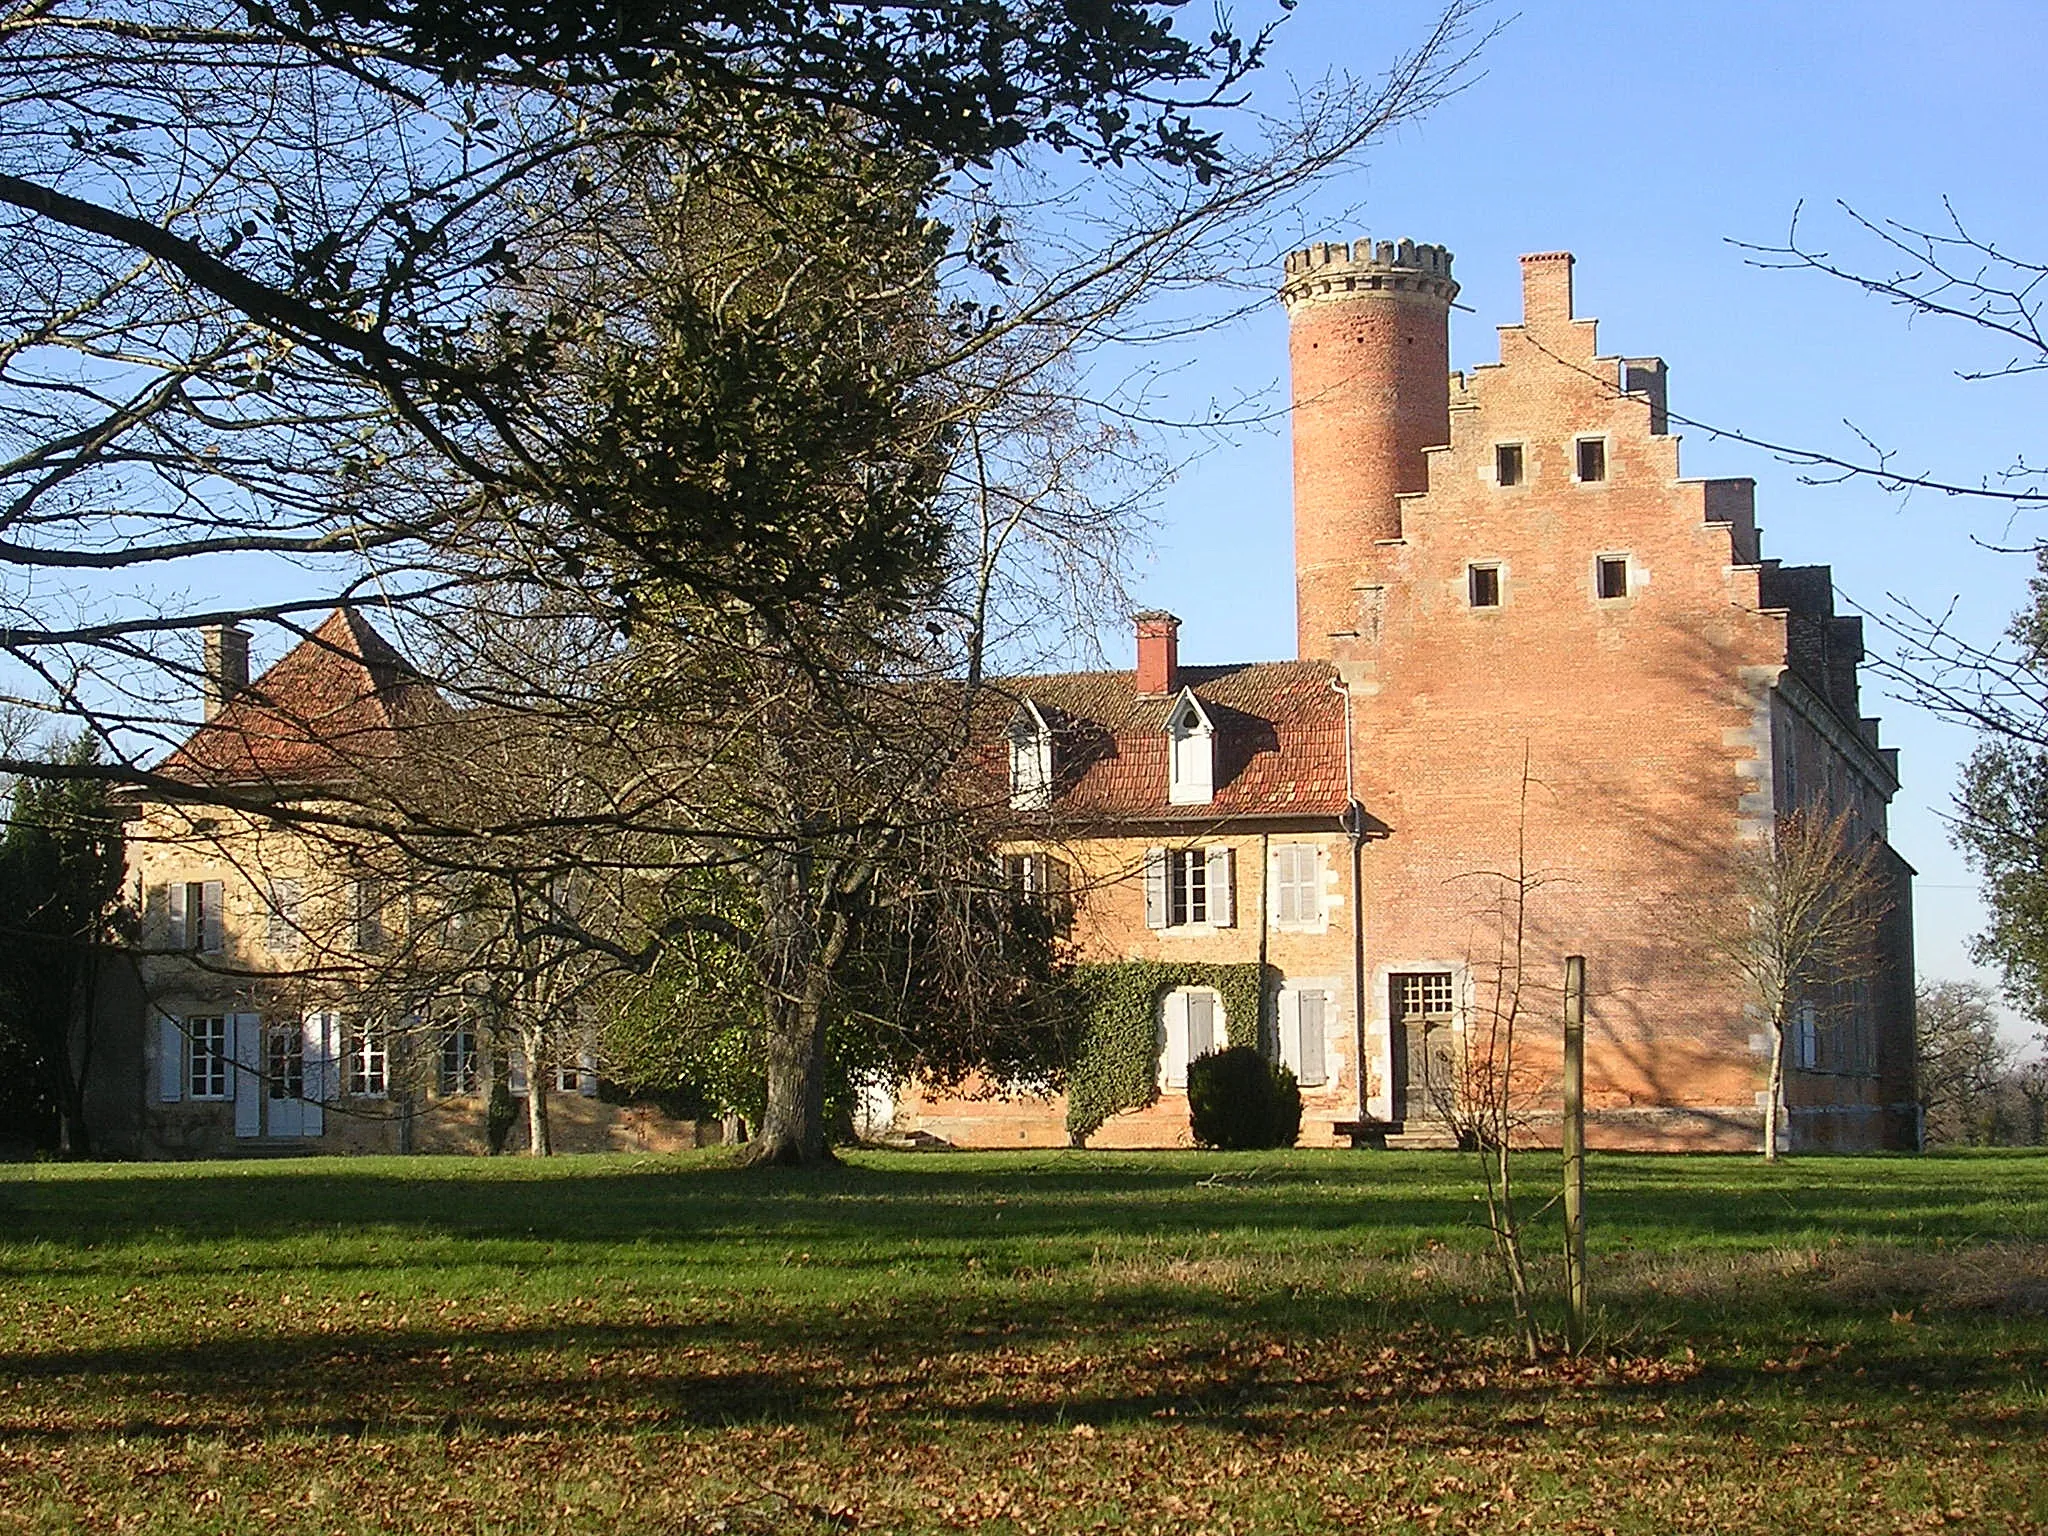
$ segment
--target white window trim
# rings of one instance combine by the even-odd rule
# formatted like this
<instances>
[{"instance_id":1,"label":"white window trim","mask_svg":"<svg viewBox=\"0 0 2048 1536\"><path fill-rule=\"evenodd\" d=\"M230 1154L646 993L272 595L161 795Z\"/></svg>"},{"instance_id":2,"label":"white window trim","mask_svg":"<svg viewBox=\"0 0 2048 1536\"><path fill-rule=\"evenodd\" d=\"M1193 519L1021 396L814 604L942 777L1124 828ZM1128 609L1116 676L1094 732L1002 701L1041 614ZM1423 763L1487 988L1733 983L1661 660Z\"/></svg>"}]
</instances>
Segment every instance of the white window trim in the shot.
<instances>
[{"instance_id":1,"label":"white window trim","mask_svg":"<svg viewBox=\"0 0 2048 1536\"><path fill-rule=\"evenodd\" d=\"M1173 934L1203 934L1235 926L1235 847L1228 844L1197 844L1171 848L1155 846L1146 853L1144 886L1146 924L1152 931ZM1198 866L1202 869L1203 915L1200 919L1175 921L1176 911L1184 913L1192 907L1192 871Z\"/></svg>"},{"instance_id":2,"label":"white window trim","mask_svg":"<svg viewBox=\"0 0 2048 1536\"><path fill-rule=\"evenodd\" d=\"M1051 808L1054 791L1053 739L1049 723L1033 700L1022 699L1012 715L1008 730L1011 808L1017 810L1043 810Z\"/></svg>"},{"instance_id":3,"label":"white window trim","mask_svg":"<svg viewBox=\"0 0 2048 1536\"><path fill-rule=\"evenodd\" d=\"M1212 804L1215 795L1216 737L1213 720L1193 690L1184 687L1176 698L1168 716L1169 804ZM1189 750L1183 751L1183 743L1189 744Z\"/></svg>"},{"instance_id":4,"label":"white window trim","mask_svg":"<svg viewBox=\"0 0 2048 1536\"><path fill-rule=\"evenodd\" d=\"M1228 1022L1222 995L1211 987L1178 987L1162 996L1158 1010L1156 1043L1159 1054L1158 1083L1163 1090L1182 1092L1186 1090L1189 1064L1194 1058L1189 1033L1188 998L1198 995L1208 998L1212 1006L1212 1032L1208 1051L1223 1050L1229 1043Z\"/></svg>"},{"instance_id":5,"label":"white window trim","mask_svg":"<svg viewBox=\"0 0 2048 1536\"><path fill-rule=\"evenodd\" d=\"M390 1088L390 1029L379 1021L367 1018L355 1018L344 1025L341 1037L344 1079L350 1097L380 1099L388 1097Z\"/></svg>"},{"instance_id":6,"label":"white window trim","mask_svg":"<svg viewBox=\"0 0 2048 1536\"><path fill-rule=\"evenodd\" d=\"M181 1081L184 1099L195 1102L228 1102L235 1098L236 1056L235 1049L236 1019L233 1014L189 1014L178 1022L182 1043L182 1062ZM199 1038L193 1027L202 1021L219 1023L221 1028L220 1047L217 1057L221 1087L218 1091L200 1091L195 1074L200 1063Z\"/></svg>"}]
</instances>

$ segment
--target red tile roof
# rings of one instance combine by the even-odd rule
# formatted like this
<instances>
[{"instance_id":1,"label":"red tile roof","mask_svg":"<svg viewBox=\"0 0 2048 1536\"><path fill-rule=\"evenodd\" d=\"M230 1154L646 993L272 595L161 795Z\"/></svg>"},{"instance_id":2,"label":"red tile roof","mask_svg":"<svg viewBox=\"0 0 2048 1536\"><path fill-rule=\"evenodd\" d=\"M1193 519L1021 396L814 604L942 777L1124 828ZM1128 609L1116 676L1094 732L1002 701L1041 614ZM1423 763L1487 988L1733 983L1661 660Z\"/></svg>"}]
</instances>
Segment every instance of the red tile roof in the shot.
<instances>
[{"instance_id":1,"label":"red tile roof","mask_svg":"<svg viewBox=\"0 0 2048 1536\"><path fill-rule=\"evenodd\" d=\"M1217 752L1214 800L1200 805L1169 805L1167 722L1174 698L1137 694L1134 671L1096 672L1005 679L998 687L1009 699L1034 701L1054 731L1054 773L1059 786L1051 816L1066 820L1209 822L1227 818L1341 815L1346 805L1343 696L1334 690L1335 668L1325 663L1300 661L1179 667L1177 684L1192 689L1215 725Z\"/></svg>"},{"instance_id":2,"label":"red tile roof","mask_svg":"<svg viewBox=\"0 0 2048 1536\"><path fill-rule=\"evenodd\" d=\"M405 731L446 720L452 715L446 703L390 642L353 610L344 606L233 699L171 755L160 771L168 777L196 783L265 783L288 786L338 782L368 763L387 763L400 751Z\"/></svg>"}]
</instances>

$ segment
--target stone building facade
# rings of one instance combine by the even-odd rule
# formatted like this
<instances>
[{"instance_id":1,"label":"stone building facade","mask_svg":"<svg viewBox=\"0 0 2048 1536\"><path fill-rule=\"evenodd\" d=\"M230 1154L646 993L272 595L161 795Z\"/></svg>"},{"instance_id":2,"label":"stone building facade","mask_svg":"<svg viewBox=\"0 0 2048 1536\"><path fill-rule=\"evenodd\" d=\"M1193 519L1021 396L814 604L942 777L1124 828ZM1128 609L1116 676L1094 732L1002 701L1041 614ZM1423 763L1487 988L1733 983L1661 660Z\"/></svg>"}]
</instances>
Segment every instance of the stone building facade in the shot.
<instances>
[{"instance_id":1,"label":"stone building facade","mask_svg":"<svg viewBox=\"0 0 2048 1536\"><path fill-rule=\"evenodd\" d=\"M1747 916L1735 890L1737 862L1793 810L1846 817L1854 836L1882 842L1898 764L1859 702L1860 620L1834 614L1829 570L1764 558L1750 480L1686 480L1668 424L1663 360L1600 354L1594 322L1575 315L1571 255L1525 256L1522 321L1500 328L1500 361L1457 374L1447 368L1452 256L1440 246L1316 244L1287 258L1281 295L1291 319L1298 661L1178 670L1170 615L1141 616L1135 673L1016 680L1013 687L1092 761L1076 774L1053 763L1040 816L1078 867L1073 940L1084 959L1196 954L1271 965L1262 1037L1298 1054L1300 1011L1282 998L1311 992L1320 1026L1302 1140L1334 1142L1368 1126L1414 1131L1500 1010L1500 977L1521 962L1528 1061L1553 1061L1563 955L1589 959L1587 1092L1596 1146L1748 1149L1758 1143L1769 1038L1717 944ZM1882 846L1878 965L1801 1012L1788 1044L1787 1138L1792 1147L1877 1148L1915 1144L1910 868ZM1064 1140L1058 1100L927 1099L911 1091L899 1122L965 1145L1016 1145ZM1223 846L1236 905L1231 923L1148 923L1148 869ZM1183 1002L1161 999L1159 1102L1103 1126L1096 1144L1184 1142L1187 1112L1172 1071ZM1190 720L1216 753L1206 800L1174 777ZM1530 1123L1540 1130L1555 1098L1540 1074L1529 1090ZM1300 923L1300 871L1314 868L1313 920ZM1245 679L1286 676L1291 706Z\"/></svg>"}]
</instances>

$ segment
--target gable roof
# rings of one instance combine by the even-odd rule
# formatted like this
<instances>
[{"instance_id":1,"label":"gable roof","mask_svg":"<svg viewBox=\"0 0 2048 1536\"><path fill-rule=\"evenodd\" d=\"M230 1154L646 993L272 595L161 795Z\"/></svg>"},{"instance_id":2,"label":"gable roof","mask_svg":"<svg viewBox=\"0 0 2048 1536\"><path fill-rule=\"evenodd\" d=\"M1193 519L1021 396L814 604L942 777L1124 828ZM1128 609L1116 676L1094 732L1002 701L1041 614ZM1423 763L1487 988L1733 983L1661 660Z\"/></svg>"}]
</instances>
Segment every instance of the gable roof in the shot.
<instances>
[{"instance_id":1,"label":"gable roof","mask_svg":"<svg viewBox=\"0 0 2048 1536\"><path fill-rule=\"evenodd\" d=\"M165 776L194 783L297 786L339 782L370 762L389 763L399 752L405 731L452 718L452 710L403 655L354 609L343 606L190 736L159 769Z\"/></svg>"},{"instance_id":2,"label":"gable roof","mask_svg":"<svg viewBox=\"0 0 2048 1536\"><path fill-rule=\"evenodd\" d=\"M1005 679L998 687L1006 697L1034 702L1054 730L1057 794L1051 815L1063 820L1211 822L1228 818L1338 816L1345 810L1344 697L1331 686L1338 672L1326 662L1298 661L1178 667L1176 682L1194 694L1215 727L1216 789L1209 804L1169 804L1169 721L1183 696L1140 695L1132 671L1075 673Z\"/></svg>"}]
</instances>

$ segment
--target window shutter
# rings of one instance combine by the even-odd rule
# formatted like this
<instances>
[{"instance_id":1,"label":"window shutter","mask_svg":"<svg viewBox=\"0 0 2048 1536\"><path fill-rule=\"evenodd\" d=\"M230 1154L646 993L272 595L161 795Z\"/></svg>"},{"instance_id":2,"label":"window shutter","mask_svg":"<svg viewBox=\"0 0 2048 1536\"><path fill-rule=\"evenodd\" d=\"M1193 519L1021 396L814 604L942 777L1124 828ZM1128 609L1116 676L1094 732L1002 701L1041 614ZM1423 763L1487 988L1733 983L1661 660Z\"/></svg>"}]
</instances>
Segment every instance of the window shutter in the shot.
<instances>
[{"instance_id":1,"label":"window shutter","mask_svg":"<svg viewBox=\"0 0 2048 1536\"><path fill-rule=\"evenodd\" d=\"M1188 1057L1188 993L1176 990L1168 993L1162 1001L1161 1074L1164 1086L1172 1088L1185 1087Z\"/></svg>"},{"instance_id":2,"label":"window shutter","mask_svg":"<svg viewBox=\"0 0 2048 1536\"><path fill-rule=\"evenodd\" d=\"M1144 890L1146 925L1152 929L1162 929L1168 926L1167 852L1162 846L1146 850L1144 866Z\"/></svg>"},{"instance_id":3,"label":"window shutter","mask_svg":"<svg viewBox=\"0 0 2048 1536\"><path fill-rule=\"evenodd\" d=\"M1301 994L1293 989L1282 987L1277 997L1279 1057L1282 1063L1295 1071L1298 1081L1301 1075Z\"/></svg>"},{"instance_id":4,"label":"window shutter","mask_svg":"<svg viewBox=\"0 0 2048 1536\"><path fill-rule=\"evenodd\" d=\"M201 907L199 917L199 949L203 952L213 954L222 952L223 946L223 882L217 880L203 882L201 886Z\"/></svg>"},{"instance_id":5,"label":"window shutter","mask_svg":"<svg viewBox=\"0 0 2048 1536\"><path fill-rule=\"evenodd\" d=\"M185 1069L185 1035L179 1020L167 1014L159 1015L158 1036L159 1095L160 1102L177 1102L182 1099Z\"/></svg>"},{"instance_id":6,"label":"window shutter","mask_svg":"<svg viewBox=\"0 0 2048 1536\"><path fill-rule=\"evenodd\" d=\"M184 950L189 946L187 905L188 885L181 881L173 881L166 888L168 919L168 947L174 950Z\"/></svg>"},{"instance_id":7,"label":"window shutter","mask_svg":"<svg viewBox=\"0 0 2048 1536\"><path fill-rule=\"evenodd\" d=\"M240 1137L258 1137L262 1130L262 1105L267 1096L262 1079L262 1032L260 1016L254 1014L234 1014L226 1021L230 1032L229 1053L234 1065L228 1075L228 1096L235 1101L235 1136Z\"/></svg>"},{"instance_id":8,"label":"window shutter","mask_svg":"<svg viewBox=\"0 0 2048 1536\"><path fill-rule=\"evenodd\" d=\"M581 1096L593 1098L598 1095L598 1073L594 1050L586 1046L579 1050L577 1060L577 1091Z\"/></svg>"},{"instance_id":9,"label":"window shutter","mask_svg":"<svg viewBox=\"0 0 2048 1536\"><path fill-rule=\"evenodd\" d=\"M1328 1075L1325 1059L1327 993L1318 990L1298 993L1296 1012L1298 1059L1294 1064L1298 1084L1302 1086L1319 1086L1325 1083Z\"/></svg>"},{"instance_id":10,"label":"window shutter","mask_svg":"<svg viewBox=\"0 0 2048 1536\"><path fill-rule=\"evenodd\" d=\"M508 1090L515 1095L522 1095L528 1092L528 1070L522 1049L516 1049L510 1054L508 1076Z\"/></svg>"},{"instance_id":11,"label":"window shutter","mask_svg":"<svg viewBox=\"0 0 2048 1536\"><path fill-rule=\"evenodd\" d=\"M1216 1044L1216 1005L1214 996L1206 992L1184 994L1187 1017L1187 1056L1189 1063L1214 1051Z\"/></svg>"},{"instance_id":12,"label":"window shutter","mask_svg":"<svg viewBox=\"0 0 2048 1536\"><path fill-rule=\"evenodd\" d=\"M1216 846L1207 850L1207 899L1210 924L1216 927L1234 927L1234 849L1227 846Z\"/></svg>"}]
</instances>

